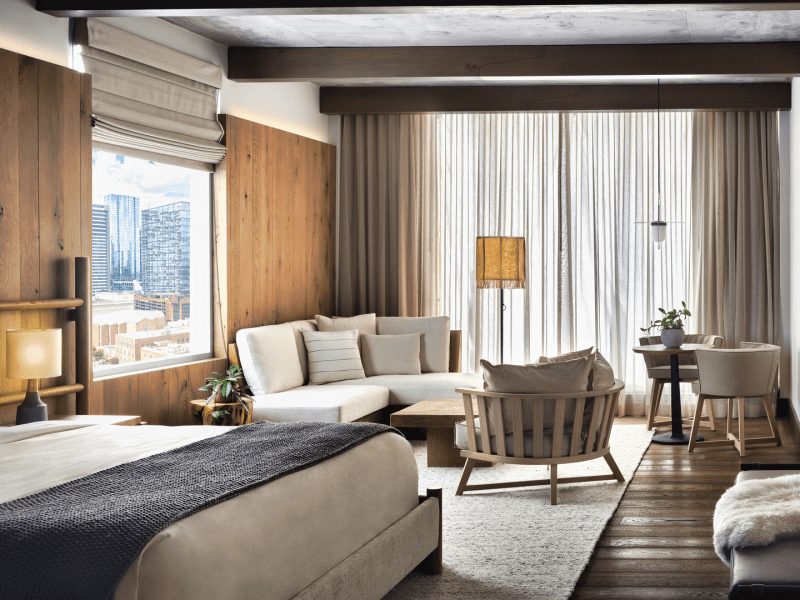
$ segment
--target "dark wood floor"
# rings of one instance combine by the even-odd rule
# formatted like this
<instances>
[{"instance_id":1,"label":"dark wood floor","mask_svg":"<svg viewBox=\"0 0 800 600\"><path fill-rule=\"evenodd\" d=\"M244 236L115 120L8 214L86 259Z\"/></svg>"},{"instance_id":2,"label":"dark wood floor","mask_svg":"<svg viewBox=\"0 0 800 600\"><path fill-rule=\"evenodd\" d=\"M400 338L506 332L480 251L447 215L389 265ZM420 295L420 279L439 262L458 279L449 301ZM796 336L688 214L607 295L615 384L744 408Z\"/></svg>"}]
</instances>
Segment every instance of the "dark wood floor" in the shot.
<instances>
[{"instance_id":1,"label":"dark wood floor","mask_svg":"<svg viewBox=\"0 0 800 600\"><path fill-rule=\"evenodd\" d=\"M713 510L718 499L733 483L742 463L763 462L800 462L800 458L790 418L780 418L778 422L783 445L748 449L744 459L732 448L699 448L689 455L685 446L667 446L651 444L596 548L594 553L572 596L572 600L614 599L618 600L673 599L727 599L729 571L714 553L712 538ZM765 437L770 434L766 418L746 420L746 437ZM701 433L708 439L725 439L725 419L718 419L716 433L701 427ZM616 422L638 422L644 428L644 419L623 418ZM738 431L738 421L733 420L734 431ZM668 428L660 428L659 433L667 432Z\"/></svg>"}]
</instances>

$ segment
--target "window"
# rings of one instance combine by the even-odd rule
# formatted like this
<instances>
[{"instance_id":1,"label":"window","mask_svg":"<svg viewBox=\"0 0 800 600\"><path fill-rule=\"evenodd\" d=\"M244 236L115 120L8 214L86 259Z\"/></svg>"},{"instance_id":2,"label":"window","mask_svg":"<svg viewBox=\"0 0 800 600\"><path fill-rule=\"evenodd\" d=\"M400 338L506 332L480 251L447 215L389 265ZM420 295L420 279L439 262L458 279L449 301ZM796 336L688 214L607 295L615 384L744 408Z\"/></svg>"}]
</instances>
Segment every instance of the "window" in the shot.
<instances>
[{"instance_id":1,"label":"window","mask_svg":"<svg viewBox=\"0 0 800 600\"><path fill-rule=\"evenodd\" d=\"M211 357L211 288L210 175L206 173L95 150L93 154L92 255L92 344L95 377Z\"/></svg>"}]
</instances>

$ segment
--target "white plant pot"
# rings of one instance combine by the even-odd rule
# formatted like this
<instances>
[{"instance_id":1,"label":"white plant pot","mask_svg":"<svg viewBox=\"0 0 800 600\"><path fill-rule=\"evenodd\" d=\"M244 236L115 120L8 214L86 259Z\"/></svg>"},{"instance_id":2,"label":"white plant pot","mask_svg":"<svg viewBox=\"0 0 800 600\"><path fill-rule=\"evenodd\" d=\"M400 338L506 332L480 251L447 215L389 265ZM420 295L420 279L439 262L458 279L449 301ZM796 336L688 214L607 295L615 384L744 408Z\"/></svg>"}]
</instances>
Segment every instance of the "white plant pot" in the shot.
<instances>
[{"instance_id":1,"label":"white plant pot","mask_svg":"<svg viewBox=\"0 0 800 600\"><path fill-rule=\"evenodd\" d=\"M668 348L677 348L681 346L685 339L685 331L681 328L679 329L663 329L661 332L661 340L663 345Z\"/></svg>"}]
</instances>

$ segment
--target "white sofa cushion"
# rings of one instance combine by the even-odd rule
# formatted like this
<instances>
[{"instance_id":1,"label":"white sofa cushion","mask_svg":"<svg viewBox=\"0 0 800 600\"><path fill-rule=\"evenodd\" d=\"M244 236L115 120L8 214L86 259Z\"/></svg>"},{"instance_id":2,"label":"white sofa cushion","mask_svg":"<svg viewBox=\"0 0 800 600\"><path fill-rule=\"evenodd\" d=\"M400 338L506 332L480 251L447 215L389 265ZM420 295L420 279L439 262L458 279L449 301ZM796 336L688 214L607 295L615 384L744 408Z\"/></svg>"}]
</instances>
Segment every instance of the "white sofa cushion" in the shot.
<instances>
[{"instance_id":1,"label":"white sofa cushion","mask_svg":"<svg viewBox=\"0 0 800 600\"><path fill-rule=\"evenodd\" d=\"M365 376L389 375L393 374L402 375L421 375L420 358L420 340L422 333L401 335L378 335L362 334L362 340L361 355Z\"/></svg>"},{"instance_id":2,"label":"white sofa cushion","mask_svg":"<svg viewBox=\"0 0 800 600\"><path fill-rule=\"evenodd\" d=\"M344 386L321 385L317 386L304 386L274 394L254 396L253 420L267 420L275 422L296 422L303 421L326 422L351 422L388 406L389 391L385 388L377 386Z\"/></svg>"},{"instance_id":3,"label":"white sofa cushion","mask_svg":"<svg viewBox=\"0 0 800 600\"><path fill-rule=\"evenodd\" d=\"M424 373L420 375L388 375L369 377L365 379L337 382L324 387L331 387L341 385L360 385L381 386L389 389L389 405L410 405L426 399L459 399L463 396L455 392L455 388L462 388L481 389L482 379L480 375L460 373Z\"/></svg>"},{"instance_id":4,"label":"white sofa cushion","mask_svg":"<svg viewBox=\"0 0 800 600\"><path fill-rule=\"evenodd\" d=\"M303 334L308 354L309 379L311 384L327 383L349 379L359 379L365 376L357 344L358 330L324 332L304 331Z\"/></svg>"},{"instance_id":5,"label":"white sofa cushion","mask_svg":"<svg viewBox=\"0 0 800 600\"><path fill-rule=\"evenodd\" d=\"M303 385L304 380L292 326L288 323L274 325L238 330L236 339L240 362L247 382L253 395L277 393Z\"/></svg>"},{"instance_id":6,"label":"white sofa cushion","mask_svg":"<svg viewBox=\"0 0 800 600\"><path fill-rule=\"evenodd\" d=\"M309 384L308 359L307 352L303 335L303 331L317 331L316 321L312 320L303 320L299 321L294 321L289 323L293 329L298 355L305 384Z\"/></svg>"},{"instance_id":7,"label":"white sofa cushion","mask_svg":"<svg viewBox=\"0 0 800 600\"><path fill-rule=\"evenodd\" d=\"M437 317L377 317L377 335L397 335L415 333L421 333L420 360L422 373L447 373L448 369L450 346L450 318L446 316Z\"/></svg>"}]
</instances>

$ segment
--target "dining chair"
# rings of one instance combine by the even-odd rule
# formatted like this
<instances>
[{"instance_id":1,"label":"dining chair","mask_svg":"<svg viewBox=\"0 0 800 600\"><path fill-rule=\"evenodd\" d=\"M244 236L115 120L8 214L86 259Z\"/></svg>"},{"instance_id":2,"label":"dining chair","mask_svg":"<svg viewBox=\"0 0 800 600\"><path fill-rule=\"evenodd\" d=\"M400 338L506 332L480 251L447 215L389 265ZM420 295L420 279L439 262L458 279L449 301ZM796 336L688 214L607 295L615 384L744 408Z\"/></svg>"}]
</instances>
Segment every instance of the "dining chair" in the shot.
<instances>
[{"instance_id":1,"label":"dining chair","mask_svg":"<svg viewBox=\"0 0 800 600\"><path fill-rule=\"evenodd\" d=\"M780 447L781 441L771 403L771 395L775 387L775 381L780 359L780 346L743 342L739 349L724 350L715 348L699 349L695 352L699 376L699 397L688 449L690 453L698 446L709 447L734 446L739 452L741 457L746 456L746 445L761 444L774 444ZM717 398L728 398L727 439L697 442L698 420L702 403ZM757 438L745 438L744 398L758 396L762 399L773 437ZM738 400L738 438L732 431L733 398Z\"/></svg>"},{"instance_id":2,"label":"dining chair","mask_svg":"<svg viewBox=\"0 0 800 600\"><path fill-rule=\"evenodd\" d=\"M650 403L647 412L647 429L649 430L660 424L669 425L673 420L669 417L663 417L657 416L663 391L664 385L670 383L670 360L668 355L661 356L649 354L643 354L648 376L653 380ZM679 381L684 382L698 381L697 364L693 354L682 354L678 356L679 366ZM722 348L724 340L721 336L710 334L686 334L684 343L693 344L701 344L716 348ZM716 424L713 406L710 400L706 405L707 416L702 418L703 426L708 426L711 430L716 431ZM640 345L656 345L661 344L661 336L648 336L639 338ZM687 423L691 422L692 418L684 418L682 422Z\"/></svg>"}]
</instances>

